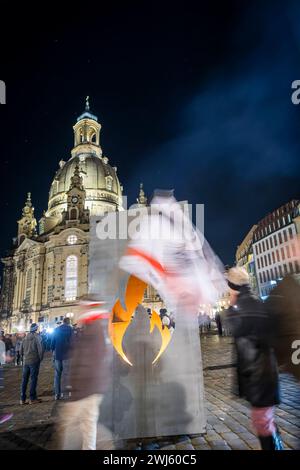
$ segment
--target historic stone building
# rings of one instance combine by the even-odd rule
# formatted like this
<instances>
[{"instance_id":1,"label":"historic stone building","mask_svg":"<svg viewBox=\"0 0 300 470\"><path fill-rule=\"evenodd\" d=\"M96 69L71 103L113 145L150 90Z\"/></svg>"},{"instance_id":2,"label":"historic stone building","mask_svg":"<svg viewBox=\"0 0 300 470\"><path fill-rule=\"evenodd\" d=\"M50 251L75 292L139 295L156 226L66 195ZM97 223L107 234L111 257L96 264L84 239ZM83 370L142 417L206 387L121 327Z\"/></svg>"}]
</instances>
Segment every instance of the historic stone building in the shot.
<instances>
[{"instance_id":1,"label":"historic stone building","mask_svg":"<svg viewBox=\"0 0 300 470\"><path fill-rule=\"evenodd\" d=\"M78 298L88 292L88 265L89 219L91 215L103 215L108 212L122 210L122 187L118 179L116 167L110 166L107 156L103 156L100 144L100 134L101 126L96 117L90 111L87 99L85 112L78 118L74 128L74 146L68 161L61 161L50 188L48 208L44 213L38 225L35 216L30 193L29 193L18 224L18 233L12 252L1 260L4 265L0 309L1 326L8 331L15 329L27 329L32 321L50 325L61 320L65 315L75 319L78 308ZM145 195L141 186L138 203L146 205Z\"/></svg>"}]
</instances>

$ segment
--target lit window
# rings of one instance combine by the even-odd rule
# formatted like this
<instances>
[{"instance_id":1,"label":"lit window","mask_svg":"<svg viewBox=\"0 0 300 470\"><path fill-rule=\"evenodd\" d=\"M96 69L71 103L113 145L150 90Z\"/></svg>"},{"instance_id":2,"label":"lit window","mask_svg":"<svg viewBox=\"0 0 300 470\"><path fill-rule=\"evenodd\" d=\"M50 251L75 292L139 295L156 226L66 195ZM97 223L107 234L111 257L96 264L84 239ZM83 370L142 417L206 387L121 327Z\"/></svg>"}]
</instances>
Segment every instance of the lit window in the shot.
<instances>
[{"instance_id":1,"label":"lit window","mask_svg":"<svg viewBox=\"0 0 300 470\"><path fill-rule=\"evenodd\" d=\"M112 188L113 178L109 175L110 176L106 176L106 189L110 191L112 190Z\"/></svg>"},{"instance_id":2,"label":"lit window","mask_svg":"<svg viewBox=\"0 0 300 470\"><path fill-rule=\"evenodd\" d=\"M68 244L72 245L76 244L77 240L78 240L76 235L70 235L69 237L68 235L67 242Z\"/></svg>"},{"instance_id":3,"label":"lit window","mask_svg":"<svg viewBox=\"0 0 300 470\"><path fill-rule=\"evenodd\" d=\"M77 281L78 261L76 256L72 255L67 257L66 261L66 265L65 288L65 298L67 301L71 301L76 299L77 295Z\"/></svg>"}]
</instances>

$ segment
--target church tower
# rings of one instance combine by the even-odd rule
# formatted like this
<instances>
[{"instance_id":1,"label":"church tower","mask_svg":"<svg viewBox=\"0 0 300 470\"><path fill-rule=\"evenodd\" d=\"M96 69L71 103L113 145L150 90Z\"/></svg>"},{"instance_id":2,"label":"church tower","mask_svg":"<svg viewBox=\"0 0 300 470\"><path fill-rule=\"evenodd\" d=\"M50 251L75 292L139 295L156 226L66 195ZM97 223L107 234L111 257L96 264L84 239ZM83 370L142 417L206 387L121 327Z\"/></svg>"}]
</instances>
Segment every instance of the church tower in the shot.
<instances>
[{"instance_id":1,"label":"church tower","mask_svg":"<svg viewBox=\"0 0 300 470\"><path fill-rule=\"evenodd\" d=\"M147 206L147 196L146 198L145 193L143 187L143 183L140 183L140 187L139 194L138 198L136 199L138 204L138 206Z\"/></svg>"},{"instance_id":2,"label":"church tower","mask_svg":"<svg viewBox=\"0 0 300 470\"><path fill-rule=\"evenodd\" d=\"M88 153L92 152L99 157L103 156L102 155L102 150L100 146L100 135L101 125L98 121L98 118L90 112L89 98L87 95L86 101L85 110L77 119L77 123L73 126L74 134L74 147L72 151L72 156Z\"/></svg>"},{"instance_id":3,"label":"church tower","mask_svg":"<svg viewBox=\"0 0 300 470\"><path fill-rule=\"evenodd\" d=\"M32 238L36 233L36 228L37 222L34 216L34 208L31 201L31 194L30 191L27 195L27 199L24 207L22 211L22 218L18 222L18 241L20 245L25 237Z\"/></svg>"},{"instance_id":4,"label":"church tower","mask_svg":"<svg viewBox=\"0 0 300 470\"><path fill-rule=\"evenodd\" d=\"M67 209L66 220L70 222L76 221L80 223L88 223L89 217L89 210L85 208L85 198L86 194L83 185L83 179L80 173L79 167L78 163L75 167L74 173L71 178L71 182L69 190L67 194Z\"/></svg>"}]
</instances>

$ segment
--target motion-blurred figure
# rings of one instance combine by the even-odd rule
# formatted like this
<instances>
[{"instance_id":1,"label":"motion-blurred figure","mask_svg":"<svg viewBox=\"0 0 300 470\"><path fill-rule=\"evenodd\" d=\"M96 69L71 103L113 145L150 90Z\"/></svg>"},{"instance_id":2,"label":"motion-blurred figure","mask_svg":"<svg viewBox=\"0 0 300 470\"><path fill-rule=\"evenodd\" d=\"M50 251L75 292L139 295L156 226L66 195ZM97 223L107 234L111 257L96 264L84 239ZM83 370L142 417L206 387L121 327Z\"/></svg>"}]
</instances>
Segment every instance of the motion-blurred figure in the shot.
<instances>
[{"instance_id":1,"label":"motion-blurred figure","mask_svg":"<svg viewBox=\"0 0 300 470\"><path fill-rule=\"evenodd\" d=\"M17 335L16 343L15 348L15 365L19 366L21 363L21 353L20 355L21 346L23 338L22 339L21 335Z\"/></svg>"},{"instance_id":2,"label":"motion-blurred figure","mask_svg":"<svg viewBox=\"0 0 300 470\"><path fill-rule=\"evenodd\" d=\"M276 357L272 345L274 341L274 329L272 319L262 302L252 294L249 283L249 278L247 270L236 267L229 270L227 274L228 284L230 291L230 307L227 311L226 318L235 341L237 356L237 364L239 395L247 400L252 406L252 423L260 441L262 450L282 450L283 446L274 419L274 406L279 403L279 389Z\"/></svg>"},{"instance_id":3,"label":"motion-blurred figure","mask_svg":"<svg viewBox=\"0 0 300 470\"><path fill-rule=\"evenodd\" d=\"M3 390L4 386L3 368L2 367L6 362L10 362L11 359L9 355L8 357L6 354L5 342L4 344L2 333L0 339L0 392ZM13 414L11 413L5 413L4 415L0 414L0 424L2 424L6 422L12 418Z\"/></svg>"},{"instance_id":4,"label":"motion-blurred figure","mask_svg":"<svg viewBox=\"0 0 300 470\"><path fill-rule=\"evenodd\" d=\"M277 326L275 342L275 350L278 363L285 371L292 374L300 382L300 284L295 275L288 275L272 290L269 297L266 302L266 306L273 318Z\"/></svg>"},{"instance_id":5,"label":"motion-blurred figure","mask_svg":"<svg viewBox=\"0 0 300 470\"><path fill-rule=\"evenodd\" d=\"M216 313L215 318L216 323L218 332L219 337L220 335L221 337L223 333L221 315L218 313Z\"/></svg>"},{"instance_id":6,"label":"motion-blurred figure","mask_svg":"<svg viewBox=\"0 0 300 470\"><path fill-rule=\"evenodd\" d=\"M96 450L97 426L100 405L103 399L103 396L108 387L110 375L110 360L109 347L107 343L106 336L107 325L106 321L108 314L103 311L103 304L96 302L86 302L83 306L83 313L79 320L83 330L74 342L74 346L72 350L69 381L71 386L71 401L63 403L61 413L60 426L61 448L70 450L76 448L78 437L82 440L81 450Z\"/></svg>"},{"instance_id":7,"label":"motion-blurred figure","mask_svg":"<svg viewBox=\"0 0 300 470\"><path fill-rule=\"evenodd\" d=\"M139 231L132 234L127 251L120 261L120 268L144 281L155 288L170 312L176 316L176 312L197 314L200 303L214 304L226 288L223 275L224 269L221 263L210 247L203 235L193 225L181 206L174 197L172 191L157 190L151 203L150 210L146 209L145 214L140 218Z\"/></svg>"},{"instance_id":8,"label":"motion-blurred figure","mask_svg":"<svg viewBox=\"0 0 300 470\"><path fill-rule=\"evenodd\" d=\"M68 385L68 376L70 357L70 350L72 342L73 336L73 330L70 324L70 318L65 317L61 326L57 327L53 333L51 344L51 349L53 353L53 358L55 369L54 384L54 388L55 400L61 399L66 393Z\"/></svg>"}]
</instances>

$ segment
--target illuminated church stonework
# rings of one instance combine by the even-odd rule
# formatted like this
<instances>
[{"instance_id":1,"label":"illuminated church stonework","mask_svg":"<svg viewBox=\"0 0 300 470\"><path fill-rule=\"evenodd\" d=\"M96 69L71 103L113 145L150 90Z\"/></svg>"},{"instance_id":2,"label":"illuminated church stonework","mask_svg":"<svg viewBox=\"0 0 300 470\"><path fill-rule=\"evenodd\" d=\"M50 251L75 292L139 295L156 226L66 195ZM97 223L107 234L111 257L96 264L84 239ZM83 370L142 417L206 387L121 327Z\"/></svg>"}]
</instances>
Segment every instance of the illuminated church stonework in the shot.
<instances>
[{"instance_id":1,"label":"illuminated church stonework","mask_svg":"<svg viewBox=\"0 0 300 470\"><path fill-rule=\"evenodd\" d=\"M28 329L30 322L39 322L49 326L69 315L75 323L78 312L78 299L88 293L88 267L89 219L91 215L100 216L108 212L122 210L122 188L117 176L117 168L109 165L107 157L103 156L100 144L100 134L101 126L97 118L90 112L88 98L85 111L78 119L74 127L74 144L69 161L59 161L59 167L50 187L48 207L37 225L30 193L29 193L18 224L18 234L12 252L2 259L4 266L0 310L1 327L11 332L14 329ZM144 194L141 187L140 196Z\"/></svg>"}]
</instances>

